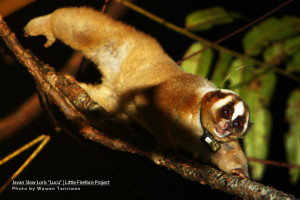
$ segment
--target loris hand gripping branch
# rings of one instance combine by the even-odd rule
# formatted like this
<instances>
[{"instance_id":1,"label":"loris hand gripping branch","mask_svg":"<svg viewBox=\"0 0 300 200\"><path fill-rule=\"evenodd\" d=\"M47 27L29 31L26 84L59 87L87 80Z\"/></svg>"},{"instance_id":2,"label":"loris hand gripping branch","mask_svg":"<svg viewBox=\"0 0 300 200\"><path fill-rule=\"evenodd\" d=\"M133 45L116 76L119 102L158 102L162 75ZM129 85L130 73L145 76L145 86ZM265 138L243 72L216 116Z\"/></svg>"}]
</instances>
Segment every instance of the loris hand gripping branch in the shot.
<instances>
[{"instance_id":1,"label":"loris hand gripping branch","mask_svg":"<svg viewBox=\"0 0 300 200\"><path fill-rule=\"evenodd\" d=\"M163 152L164 150L177 147L189 152L200 154L207 161L215 165L225 172L237 174L243 177L248 177L248 170L247 161L237 139L245 135L249 126L249 110L247 105L241 100L237 94L229 90L219 89L211 82L200 76L186 73L165 53L160 45L154 38L120 22L114 20L90 8L80 7L82 8L65 8L59 9L49 15L38 17L30 21L25 28L25 34L32 36L43 35L47 37L46 47L50 47L57 38L74 49L80 51L97 65L103 76L101 84L94 85L79 83L95 101L109 112L114 113L118 110L145 128L157 138L157 151ZM208 143L212 143L216 140L220 147L209 149ZM206 133L209 137L201 140Z\"/></svg>"}]
</instances>

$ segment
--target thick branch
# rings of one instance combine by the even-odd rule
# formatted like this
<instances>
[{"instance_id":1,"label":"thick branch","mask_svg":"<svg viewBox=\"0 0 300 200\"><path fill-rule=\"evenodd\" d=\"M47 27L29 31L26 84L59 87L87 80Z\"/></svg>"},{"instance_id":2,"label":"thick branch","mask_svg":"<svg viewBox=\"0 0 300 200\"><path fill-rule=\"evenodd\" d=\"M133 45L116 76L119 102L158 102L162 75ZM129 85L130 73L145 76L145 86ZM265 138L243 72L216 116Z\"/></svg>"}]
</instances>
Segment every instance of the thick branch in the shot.
<instances>
[{"instance_id":1,"label":"thick branch","mask_svg":"<svg viewBox=\"0 0 300 200\"><path fill-rule=\"evenodd\" d=\"M100 143L112 149L116 149L138 154L152 159L151 152L155 143L152 137L147 134L141 132L137 133L132 128L109 116L99 105L92 101L90 97L76 83L73 78L57 74L54 69L35 58L29 51L24 49L19 43L14 35L7 26L5 22L0 17L0 34L8 46L15 54L21 63L25 66L35 79L38 86L44 92L53 100L69 120L76 124L80 133L85 137L89 139ZM228 175L211 167L199 164L194 161L189 160L181 156L177 156L172 158L162 158L161 162L156 164L161 165L183 176L184 178L206 184L213 188L216 188L228 193L247 199L296 199L291 195L286 194L275 189L250 180L233 175Z\"/></svg>"},{"instance_id":2,"label":"thick branch","mask_svg":"<svg viewBox=\"0 0 300 200\"><path fill-rule=\"evenodd\" d=\"M4 118L0 119L0 142L10 137L16 133L17 131L21 129L28 124L39 117L42 111L41 107L39 103L39 99L37 94L34 94L29 98L19 107L12 113L7 116ZM61 71L65 73L75 75L78 70L79 66L80 63L82 59L82 55L79 53L74 53L67 62L64 66Z\"/></svg>"}]
</instances>

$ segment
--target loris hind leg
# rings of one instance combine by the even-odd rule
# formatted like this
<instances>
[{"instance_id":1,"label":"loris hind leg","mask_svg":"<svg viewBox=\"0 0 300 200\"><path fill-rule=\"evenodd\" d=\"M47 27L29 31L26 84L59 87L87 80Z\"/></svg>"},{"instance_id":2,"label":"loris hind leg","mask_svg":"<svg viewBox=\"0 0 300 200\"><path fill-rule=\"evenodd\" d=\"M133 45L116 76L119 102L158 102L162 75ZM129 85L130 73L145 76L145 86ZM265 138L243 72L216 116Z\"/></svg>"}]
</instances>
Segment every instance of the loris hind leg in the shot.
<instances>
[{"instance_id":1,"label":"loris hind leg","mask_svg":"<svg viewBox=\"0 0 300 200\"><path fill-rule=\"evenodd\" d=\"M118 99L117 95L108 87L102 84L92 85L94 84L79 83L80 87L84 89L91 98L107 111L107 112L112 113L118 110L119 110L119 106Z\"/></svg>"},{"instance_id":2,"label":"loris hind leg","mask_svg":"<svg viewBox=\"0 0 300 200\"><path fill-rule=\"evenodd\" d=\"M240 146L238 141L230 141L232 142L225 143L221 143L221 148L216 152L212 153L209 155L209 159L212 163L216 165L223 171L229 174L236 174L244 178L249 178L248 169L248 165L247 160Z\"/></svg>"}]
</instances>

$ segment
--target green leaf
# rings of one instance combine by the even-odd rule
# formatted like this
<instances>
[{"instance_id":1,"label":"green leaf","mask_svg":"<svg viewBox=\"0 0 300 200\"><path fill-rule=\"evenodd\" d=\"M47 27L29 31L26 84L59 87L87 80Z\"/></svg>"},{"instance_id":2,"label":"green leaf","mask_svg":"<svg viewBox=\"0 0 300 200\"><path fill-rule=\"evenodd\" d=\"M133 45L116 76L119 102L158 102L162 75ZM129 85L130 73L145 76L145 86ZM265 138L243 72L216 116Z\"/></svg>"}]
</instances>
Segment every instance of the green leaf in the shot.
<instances>
[{"instance_id":1,"label":"green leaf","mask_svg":"<svg viewBox=\"0 0 300 200\"><path fill-rule=\"evenodd\" d=\"M286 118L290 126L288 133L286 133L284 138L285 140L285 144L287 159L289 164L293 164L300 165L300 125L299 121L300 117L300 89L297 89L292 92L289 97L288 100L286 112ZM300 169L291 169L289 170L291 181L292 183L296 183L299 179L300 175Z\"/></svg>"},{"instance_id":2,"label":"green leaf","mask_svg":"<svg viewBox=\"0 0 300 200\"><path fill-rule=\"evenodd\" d=\"M264 49L263 57L266 63L274 65L279 65L285 58L285 56L283 48L283 44L278 42L279 43L274 43L271 45L266 47L265 51Z\"/></svg>"},{"instance_id":3,"label":"green leaf","mask_svg":"<svg viewBox=\"0 0 300 200\"><path fill-rule=\"evenodd\" d=\"M268 106L269 105L271 100L273 96L274 91L276 86L277 79L275 73L272 71L267 71L260 77L259 78L259 79L261 86L258 92L260 97L259 100L264 106Z\"/></svg>"},{"instance_id":4,"label":"green leaf","mask_svg":"<svg viewBox=\"0 0 300 200\"><path fill-rule=\"evenodd\" d=\"M244 50L246 54L251 56L255 56L259 55L262 51L263 48L269 44L269 42L285 39L293 36L297 34L299 30L300 23L300 19L298 17L290 16L285 16L280 19L278 19L274 17L268 19L253 27L245 36L242 41Z\"/></svg>"},{"instance_id":5,"label":"green leaf","mask_svg":"<svg viewBox=\"0 0 300 200\"><path fill-rule=\"evenodd\" d=\"M247 157L253 158L266 159L268 155L269 151L269 138L271 131L271 126L272 120L271 116L270 111L260 104L260 103L255 96L255 93L251 93L251 102L249 102L249 107L252 107L251 111L255 117L254 119L254 125L245 137L244 142L245 149ZM251 178L255 180L261 180L265 169L265 164L254 162L249 163L251 171Z\"/></svg>"},{"instance_id":6,"label":"green leaf","mask_svg":"<svg viewBox=\"0 0 300 200\"><path fill-rule=\"evenodd\" d=\"M292 56L291 62L290 60L287 64L287 70L290 71L300 71L300 49L298 52L294 53L293 58Z\"/></svg>"},{"instance_id":7,"label":"green leaf","mask_svg":"<svg viewBox=\"0 0 300 200\"><path fill-rule=\"evenodd\" d=\"M284 47L284 51L287 55L291 56L300 50L300 37L298 34L298 36L291 38L290 38L285 41Z\"/></svg>"},{"instance_id":8,"label":"green leaf","mask_svg":"<svg viewBox=\"0 0 300 200\"><path fill-rule=\"evenodd\" d=\"M227 75L231 74L230 75L228 79L228 80L230 83L229 88L233 90L238 93L240 93L240 88L235 86L240 84L243 80L243 70L240 70L234 71L238 68L242 66L244 66L244 61L240 59L235 59L232 63Z\"/></svg>"},{"instance_id":9,"label":"green leaf","mask_svg":"<svg viewBox=\"0 0 300 200\"><path fill-rule=\"evenodd\" d=\"M218 61L217 62L213 72L211 80L215 85L220 87L222 83L226 77L229 73L229 70L232 59L232 56L226 53L222 52L220 52Z\"/></svg>"},{"instance_id":10,"label":"green leaf","mask_svg":"<svg viewBox=\"0 0 300 200\"><path fill-rule=\"evenodd\" d=\"M272 121L272 117L270 112L268 106L272 98L276 84L276 77L274 72L270 71L266 71L266 72L255 79L251 79L251 80L247 87L246 85L241 92L242 96L241 96L248 105L250 109L251 120L254 124L251 129L246 136L244 140L245 148L246 153L248 157L263 159L267 158L269 151L269 138L271 133ZM256 180L261 180L265 169L265 165L260 163L250 163L251 169L252 178ZM251 74L255 77L257 73L261 73L261 69L256 69L252 68L252 71L247 72Z\"/></svg>"},{"instance_id":11,"label":"green leaf","mask_svg":"<svg viewBox=\"0 0 300 200\"><path fill-rule=\"evenodd\" d=\"M272 117L268 108L267 107L272 97L276 83L276 78L275 74L271 71L266 71L262 73L264 69L262 68L257 69L253 67L248 67L237 71L233 72L230 77L230 88L233 88L248 105L250 110L250 119L254 124L250 130L245 137L244 141L245 151L247 156L254 158L266 159L268 155L269 151L269 139L271 132L271 125ZM264 174L265 165L260 163L250 163L251 169L252 178L256 180L260 180ZM242 66L252 66L252 63L248 62L239 59L235 59L232 64L231 72L235 69Z\"/></svg>"},{"instance_id":12,"label":"green leaf","mask_svg":"<svg viewBox=\"0 0 300 200\"><path fill-rule=\"evenodd\" d=\"M241 92L243 92L243 90L242 86L246 86L244 85L250 82L248 81L252 78L254 69L252 66L254 64L249 61L247 61L239 59L236 59L232 62L231 67L228 71L229 78L227 79L230 83L228 87L230 89L238 93L242 96Z\"/></svg>"},{"instance_id":13,"label":"green leaf","mask_svg":"<svg viewBox=\"0 0 300 200\"><path fill-rule=\"evenodd\" d=\"M207 77L208 74L213 60L213 53L212 49L207 49L207 50L194 56L189 59L186 60L181 63L181 66L185 72L196 74L200 75L204 77ZM184 56L185 57L186 57L200 50L205 46L198 42L197 42L193 44L192 44L187 51Z\"/></svg>"},{"instance_id":14,"label":"green leaf","mask_svg":"<svg viewBox=\"0 0 300 200\"><path fill-rule=\"evenodd\" d=\"M193 31L202 31L210 29L214 26L231 23L234 19L234 16L238 16L237 14L229 13L224 9L220 7L215 7L211 8L200 10L193 12L186 17L186 24L185 22L186 29Z\"/></svg>"}]
</instances>

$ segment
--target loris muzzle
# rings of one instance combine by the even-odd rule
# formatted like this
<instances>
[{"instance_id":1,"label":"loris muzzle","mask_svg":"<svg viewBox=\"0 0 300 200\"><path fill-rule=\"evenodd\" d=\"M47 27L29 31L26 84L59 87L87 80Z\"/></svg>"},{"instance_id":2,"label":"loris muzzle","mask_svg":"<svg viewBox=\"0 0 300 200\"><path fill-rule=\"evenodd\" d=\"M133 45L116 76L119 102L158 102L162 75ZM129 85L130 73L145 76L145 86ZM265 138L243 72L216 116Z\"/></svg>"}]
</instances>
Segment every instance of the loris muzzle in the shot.
<instances>
[{"instance_id":1,"label":"loris muzzle","mask_svg":"<svg viewBox=\"0 0 300 200\"><path fill-rule=\"evenodd\" d=\"M184 72L164 51L160 45L154 38L120 22L114 20L91 8L82 7L78 8L65 8L59 9L50 14L33 19L25 26L25 33L30 36L44 35L48 38L45 47L49 47L58 39L76 50L80 51L88 58L94 62L103 76L101 84L91 84L79 83L96 102L110 113L125 117L138 123L157 138L157 147L154 151L158 154L169 148L180 148L186 151L199 154L205 159L227 173L236 173L243 177L248 177L248 168L245 156L237 140L246 133L249 126L249 108L236 93L228 90L219 90L214 84L203 77ZM211 151L205 143L200 139L205 130L219 143L219 150L215 152Z\"/></svg>"}]
</instances>

